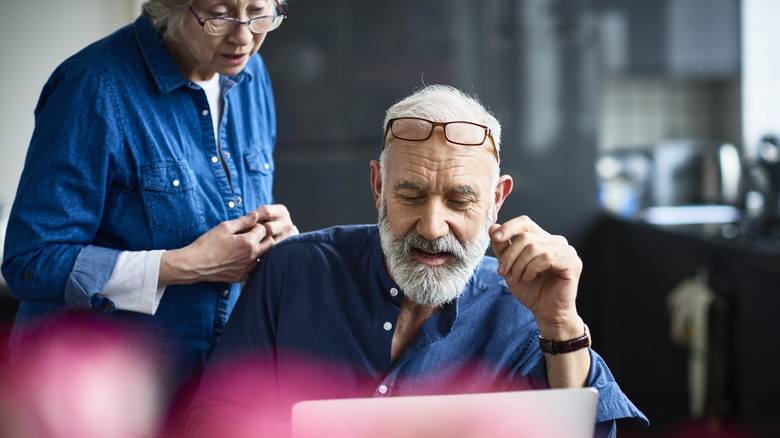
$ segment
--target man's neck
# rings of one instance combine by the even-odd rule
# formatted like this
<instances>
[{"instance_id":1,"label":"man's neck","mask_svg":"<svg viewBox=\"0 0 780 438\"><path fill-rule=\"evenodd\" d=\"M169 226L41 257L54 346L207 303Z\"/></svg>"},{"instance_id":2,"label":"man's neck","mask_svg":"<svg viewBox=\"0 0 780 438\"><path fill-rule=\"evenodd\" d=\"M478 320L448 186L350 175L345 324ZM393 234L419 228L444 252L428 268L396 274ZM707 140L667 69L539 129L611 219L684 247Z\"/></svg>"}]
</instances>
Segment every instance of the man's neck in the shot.
<instances>
[{"instance_id":1,"label":"man's neck","mask_svg":"<svg viewBox=\"0 0 780 438\"><path fill-rule=\"evenodd\" d=\"M393 364L401 357L412 342L423 325L430 317L441 309L440 307L435 307L418 304L404 295L392 342L391 351L391 359Z\"/></svg>"}]
</instances>

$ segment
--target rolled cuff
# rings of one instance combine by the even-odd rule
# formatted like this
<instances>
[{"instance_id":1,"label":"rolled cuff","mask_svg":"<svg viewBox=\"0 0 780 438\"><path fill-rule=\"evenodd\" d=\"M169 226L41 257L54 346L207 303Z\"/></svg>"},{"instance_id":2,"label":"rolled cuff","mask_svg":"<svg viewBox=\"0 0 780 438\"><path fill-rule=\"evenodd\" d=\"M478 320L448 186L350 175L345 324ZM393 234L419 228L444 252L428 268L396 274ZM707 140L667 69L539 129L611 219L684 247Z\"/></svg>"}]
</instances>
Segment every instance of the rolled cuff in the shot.
<instances>
[{"instance_id":1,"label":"rolled cuff","mask_svg":"<svg viewBox=\"0 0 780 438\"><path fill-rule=\"evenodd\" d=\"M121 251L89 245L80 250L65 286L64 297L66 307L79 307L83 308L94 307L100 307L107 311L113 309L113 303L106 299L94 300L93 296L101 292L103 288L110 278Z\"/></svg>"}]
</instances>

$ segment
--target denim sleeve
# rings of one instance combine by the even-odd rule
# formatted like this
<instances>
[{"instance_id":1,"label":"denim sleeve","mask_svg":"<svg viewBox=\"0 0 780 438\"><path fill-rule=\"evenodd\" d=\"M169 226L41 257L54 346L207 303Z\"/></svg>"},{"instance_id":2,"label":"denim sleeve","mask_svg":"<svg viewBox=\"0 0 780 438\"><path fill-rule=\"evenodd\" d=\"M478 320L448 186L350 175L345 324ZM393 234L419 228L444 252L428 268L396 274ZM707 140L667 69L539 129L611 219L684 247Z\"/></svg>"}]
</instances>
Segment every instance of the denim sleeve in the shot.
<instances>
[{"instance_id":1,"label":"denim sleeve","mask_svg":"<svg viewBox=\"0 0 780 438\"><path fill-rule=\"evenodd\" d=\"M108 312L115 311L115 305L105 297L96 296L108 281L121 251L98 247L89 245L82 249L77 257L73 268L66 283L64 295L66 306L71 307L97 307Z\"/></svg>"},{"instance_id":2,"label":"denim sleeve","mask_svg":"<svg viewBox=\"0 0 780 438\"><path fill-rule=\"evenodd\" d=\"M595 437L616 437L616 420L623 418L634 418L645 425L649 424L647 417L630 401L620 388L604 360L596 352L591 349L591 366L586 385L599 390L599 397L596 418ZM519 382L529 387L540 389L548 388L545 360L543 356L537 349L535 353L535 360L528 361L531 365L526 371L525 382ZM517 388L524 388L520 384Z\"/></svg>"},{"instance_id":3,"label":"denim sleeve","mask_svg":"<svg viewBox=\"0 0 780 438\"><path fill-rule=\"evenodd\" d=\"M647 417L634 405L622 391L610 371L605 362L596 352L591 349L591 367L587 385L596 388L599 392L599 397L597 415L596 419L597 423L606 422L608 423L621 418L635 418L645 425L649 424Z\"/></svg>"},{"instance_id":4,"label":"denim sleeve","mask_svg":"<svg viewBox=\"0 0 780 438\"><path fill-rule=\"evenodd\" d=\"M66 284L76 284L85 291L98 288L98 284L110 275L110 269L85 282L82 274L113 265L110 258L103 260L87 251L83 259L95 264L86 268L86 262L80 264L78 273L72 273L82 248L92 244L104 246L95 241L106 206L107 192L115 175L125 166L121 147L123 135L116 116L114 89L100 74L87 66L66 62L55 71L43 89L35 113L35 126L7 228L3 265L3 274L13 295L18 299L57 306L84 304L83 298L71 294L66 298Z\"/></svg>"}]
</instances>

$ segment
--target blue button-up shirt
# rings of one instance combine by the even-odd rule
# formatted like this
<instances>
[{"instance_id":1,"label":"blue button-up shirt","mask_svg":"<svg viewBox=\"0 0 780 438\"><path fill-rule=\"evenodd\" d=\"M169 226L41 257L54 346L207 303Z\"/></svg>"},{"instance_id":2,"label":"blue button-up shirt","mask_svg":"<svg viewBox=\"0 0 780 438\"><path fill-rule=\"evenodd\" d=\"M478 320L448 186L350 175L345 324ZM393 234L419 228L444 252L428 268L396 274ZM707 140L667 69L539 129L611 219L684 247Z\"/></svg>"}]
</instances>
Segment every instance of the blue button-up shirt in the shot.
<instances>
[{"instance_id":1,"label":"blue button-up shirt","mask_svg":"<svg viewBox=\"0 0 780 438\"><path fill-rule=\"evenodd\" d=\"M114 304L100 294L121 251L182 248L222 221L238 218L259 206L272 203L273 150L276 138L275 110L269 76L260 55L253 56L239 75L221 78L224 97L224 112L219 129L221 156L217 146L206 92L183 76L160 37L148 20L140 16L135 22L80 51L59 66L45 85L34 113L36 123L8 226L2 270L12 294L21 301L9 350L12 356L21 346L20 329L40 316L65 308L96 308L112 312ZM186 379L204 363L217 340L240 293L239 284L201 283L192 285L167 287L155 316L117 311L110 316L142 326L158 348L150 352L171 367L179 379Z\"/></svg>"},{"instance_id":2,"label":"blue button-up shirt","mask_svg":"<svg viewBox=\"0 0 780 438\"><path fill-rule=\"evenodd\" d=\"M190 413L193 425L218 421L226 400L235 395L224 379L222 368L238 357L272 358L270 369L260 367L279 387L282 397L313 398L368 397L541 388L548 388L545 359L538 345L539 332L533 314L513 297L502 277L497 274L497 259L485 256L460 297L427 320L409 347L394 364L391 360L391 344L404 293L386 270L377 226L347 226L299 235L279 243L267 255L246 286L233 315L207 369ZM622 392L602 358L591 350L591 367L587 385L599 390L597 419L599 435L614 435L614 419L632 417L646 423L647 419ZM301 359L324 370L326 378L318 382L306 378ZM242 379L237 385L247 385L251 379ZM246 400L233 400L237 407ZM249 393L264 394L259 389Z\"/></svg>"}]
</instances>

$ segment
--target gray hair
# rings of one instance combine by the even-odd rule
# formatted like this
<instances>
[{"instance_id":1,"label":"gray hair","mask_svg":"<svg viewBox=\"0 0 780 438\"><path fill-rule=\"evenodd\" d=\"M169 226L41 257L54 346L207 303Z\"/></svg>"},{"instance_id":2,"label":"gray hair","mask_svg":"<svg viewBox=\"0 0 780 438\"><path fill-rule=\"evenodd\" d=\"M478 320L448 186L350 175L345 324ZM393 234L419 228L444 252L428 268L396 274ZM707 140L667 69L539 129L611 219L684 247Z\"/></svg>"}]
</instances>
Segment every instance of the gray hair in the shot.
<instances>
[{"instance_id":1,"label":"gray hair","mask_svg":"<svg viewBox=\"0 0 780 438\"><path fill-rule=\"evenodd\" d=\"M169 40L176 41L183 22L188 13L187 9L192 5L193 0L147 0L142 7L142 15L150 20L156 30L162 35L165 40ZM285 5L285 0L275 0L280 5Z\"/></svg>"},{"instance_id":2,"label":"gray hair","mask_svg":"<svg viewBox=\"0 0 780 438\"><path fill-rule=\"evenodd\" d=\"M417 117L439 122L456 121L467 121L480 124L488 127L500 158L501 132L501 126L497 119L490 111L486 109L475 95L469 95L452 86L434 84L425 86L407 97L391 106L386 112L382 128L383 130L390 119L402 117ZM387 144L380 157L380 163L385 163L389 148ZM497 163L493 178L497 183L500 170ZM380 166L383 174L384 174L384 166Z\"/></svg>"}]
</instances>

